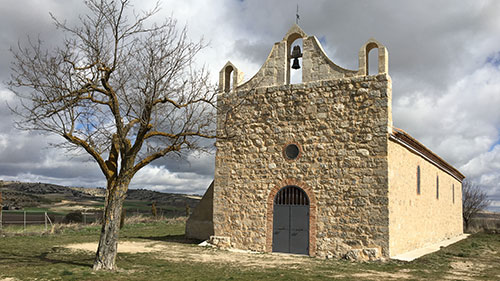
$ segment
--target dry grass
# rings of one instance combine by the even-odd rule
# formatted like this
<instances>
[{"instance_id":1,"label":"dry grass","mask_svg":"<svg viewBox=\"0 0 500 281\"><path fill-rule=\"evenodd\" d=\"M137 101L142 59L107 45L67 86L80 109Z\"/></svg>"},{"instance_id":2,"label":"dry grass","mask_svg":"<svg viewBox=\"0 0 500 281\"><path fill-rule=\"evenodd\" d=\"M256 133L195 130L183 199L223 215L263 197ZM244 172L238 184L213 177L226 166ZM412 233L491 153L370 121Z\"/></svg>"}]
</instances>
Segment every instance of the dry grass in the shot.
<instances>
[{"instance_id":1,"label":"dry grass","mask_svg":"<svg viewBox=\"0 0 500 281\"><path fill-rule=\"evenodd\" d=\"M381 262L354 263L343 260L324 260L292 255L225 251L208 247L199 247L184 238L184 223L174 223L186 219L181 218L151 222L154 218L140 217L132 218L140 222L136 224L128 224L120 231L121 251L117 259L119 270L115 272L93 272L92 267L100 231L99 226L91 227L84 227L77 232L67 228L59 235L23 236L3 237L0 249L0 280L7 278L18 280L140 280L298 280L304 281L337 280L397 280L500 280L500 255L500 236L493 234L475 234L464 240L411 262L389 261ZM88 245L88 250L81 249L83 245Z\"/></svg>"},{"instance_id":2,"label":"dry grass","mask_svg":"<svg viewBox=\"0 0 500 281\"><path fill-rule=\"evenodd\" d=\"M77 232L90 227L96 227L100 225L96 223L89 224L71 223L57 223L47 227L47 230L44 225L30 225L25 228L21 225L17 225L7 226L3 227L0 233L5 236L24 236L41 235L60 234L69 231Z\"/></svg>"},{"instance_id":3,"label":"dry grass","mask_svg":"<svg viewBox=\"0 0 500 281\"><path fill-rule=\"evenodd\" d=\"M181 223L185 223L187 219L187 217L182 217L168 218L164 216L158 216L154 217L152 216L138 215L135 215L131 216L127 216L125 220L125 225L130 224L146 223L159 222L165 222L174 224Z\"/></svg>"},{"instance_id":4,"label":"dry grass","mask_svg":"<svg viewBox=\"0 0 500 281\"><path fill-rule=\"evenodd\" d=\"M491 212L481 212L471 219L467 232L472 233L480 233L480 232L496 234L500 234L500 214Z\"/></svg>"},{"instance_id":5,"label":"dry grass","mask_svg":"<svg viewBox=\"0 0 500 281\"><path fill-rule=\"evenodd\" d=\"M477 233L482 232L487 233L500 234L500 219L475 218L471 220L469 228L468 227L467 232L472 233Z\"/></svg>"},{"instance_id":6,"label":"dry grass","mask_svg":"<svg viewBox=\"0 0 500 281\"><path fill-rule=\"evenodd\" d=\"M20 236L43 235L60 234L68 231L77 232L90 228L99 228L101 225L100 221L88 224L78 223L56 223L46 229L44 225L27 225L26 229L21 225L13 225L5 226L0 230L0 234L7 236ZM142 215L134 215L125 218L125 225L129 225L163 222L169 224L178 224L185 223L187 219L186 217L169 218L162 216L155 217Z\"/></svg>"}]
</instances>

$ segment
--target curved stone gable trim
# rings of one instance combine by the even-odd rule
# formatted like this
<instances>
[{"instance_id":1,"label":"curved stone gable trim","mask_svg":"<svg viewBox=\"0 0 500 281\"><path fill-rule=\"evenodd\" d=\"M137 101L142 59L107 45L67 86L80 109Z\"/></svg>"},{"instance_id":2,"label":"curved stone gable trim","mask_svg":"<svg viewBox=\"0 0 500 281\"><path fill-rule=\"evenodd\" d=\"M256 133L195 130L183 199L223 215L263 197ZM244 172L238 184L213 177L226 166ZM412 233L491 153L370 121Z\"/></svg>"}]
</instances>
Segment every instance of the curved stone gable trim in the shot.
<instances>
[{"instance_id":1,"label":"curved stone gable trim","mask_svg":"<svg viewBox=\"0 0 500 281\"><path fill-rule=\"evenodd\" d=\"M303 83L329 79L333 77L341 78L339 77L350 77L358 75L359 70L352 70L344 68L338 65L331 60L326 54L322 46L318 40L315 36L310 36L304 39L304 43L303 72ZM325 68L321 68L322 65L329 66ZM321 72L316 70L318 69L323 69ZM315 70L314 71L315 67L320 67Z\"/></svg>"},{"instance_id":2,"label":"curved stone gable trim","mask_svg":"<svg viewBox=\"0 0 500 281\"><path fill-rule=\"evenodd\" d=\"M256 88L290 85L290 72L291 46L296 39L303 39L302 83L339 78L343 78L368 75L368 54L371 49L378 48L378 73L371 75L384 74L388 74L388 55L387 48L375 39L371 38L362 46L358 54L359 65L358 70L352 70L341 67L333 62L326 54L318 39L314 36L308 36L298 25L294 24L286 34L283 40L275 43L264 63L254 76L244 83L240 83L243 79L242 72L236 69L233 84L233 89L238 91L243 90L251 90ZM228 81L223 81L227 65L221 70L219 87L219 91L229 90L225 86Z\"/></svg>"},{"instance_id":3,"label":"curved stone gable trim","mask_svg":"<svg viewBox=\"0 0 500 281\"><path fill-rule=\"evenodd\" d=\"M267 215L266 248L266 252L272 252L273 223L273 215L274 199L278 191L282 188L286 186L296 186L302 189L307 195L309 199L309 256L314 257L316 254L316 232L317 224L316 226L317 203L315 195L312 188L305 183L298 180L292 179L286 179L281 181L272 188L269 194L267 201Z\"/></svg>"}]
</instances>

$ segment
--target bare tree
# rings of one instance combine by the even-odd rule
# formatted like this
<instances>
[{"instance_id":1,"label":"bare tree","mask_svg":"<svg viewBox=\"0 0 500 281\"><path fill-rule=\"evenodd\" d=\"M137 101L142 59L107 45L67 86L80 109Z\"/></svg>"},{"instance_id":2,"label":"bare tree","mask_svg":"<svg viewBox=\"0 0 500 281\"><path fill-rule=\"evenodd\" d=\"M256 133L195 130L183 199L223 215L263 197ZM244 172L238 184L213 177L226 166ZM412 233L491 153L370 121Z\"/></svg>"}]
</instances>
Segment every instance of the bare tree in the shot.
<instances>
[{"instance_id":1,"label":"bare tree","mask_svg":"<svg viewBox=\"0 0 500 281\"><path fill-rule=\"evenodd\" d=\"M194 57L204 46L203 41L192 42L187 38L186 29L177 29L175 19L169 18L161 25L146 23L160 9L158 4L151 10L139 13L131 12L129 0L112 1L102 0L90 0L86 2L89 12L81 17L78 26L72 27L51 15L57 27L65 33L64 44L57 48L45 49L41 40L30 40L11 51L15 58L12 67L12 76L9 84L10 88L20 99L20 105L11 109L21 117L16 124L20 129L48 132L62 136L66 140L57 145L72 150L78 148L86 152L98 165L107 181L107 187L104 216L100 238L93 269L116 270L115 264L122 206L130 181L139 170L155 160L168 154L179 155L193 149L206 149L213 145L205 139L215 138L215 126L214 109L216 90L209 82L208 74L204 68L195 69Z\"/></svg>"},{"instance_id":2,"label":"bare tree","mask_svg":"<svg viewBox=\"0 0 500 281\"><path fill-rule=\"evenodd\" d=\"M468 229L472 218L479 212L483 210L488 206L490 202L487 198L486 192L482 191L479 186L469 180L465 180L462 185L462 201L463 207L462 211L466 231Z\"/></svg>"}]
</instances>

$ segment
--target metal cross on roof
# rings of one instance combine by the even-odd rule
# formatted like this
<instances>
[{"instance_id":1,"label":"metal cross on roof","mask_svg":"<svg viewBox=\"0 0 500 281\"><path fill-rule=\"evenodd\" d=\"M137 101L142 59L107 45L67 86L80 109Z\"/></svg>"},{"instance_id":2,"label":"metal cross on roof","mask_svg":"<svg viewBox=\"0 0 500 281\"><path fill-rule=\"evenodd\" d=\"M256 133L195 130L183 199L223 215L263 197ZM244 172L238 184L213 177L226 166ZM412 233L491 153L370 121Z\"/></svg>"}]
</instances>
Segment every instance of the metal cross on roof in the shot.
<instances>
[{"instance_id":1,"label":"metal cross on roof","mask_svg":"<svg viewBox=\"0 0 500 281\"><path fill-rule=\"evenodd\" d=\"M300 18L299 13L299 6L297 3L296 18L296 22L297 26Z\"/></svg>"}]
</instances>

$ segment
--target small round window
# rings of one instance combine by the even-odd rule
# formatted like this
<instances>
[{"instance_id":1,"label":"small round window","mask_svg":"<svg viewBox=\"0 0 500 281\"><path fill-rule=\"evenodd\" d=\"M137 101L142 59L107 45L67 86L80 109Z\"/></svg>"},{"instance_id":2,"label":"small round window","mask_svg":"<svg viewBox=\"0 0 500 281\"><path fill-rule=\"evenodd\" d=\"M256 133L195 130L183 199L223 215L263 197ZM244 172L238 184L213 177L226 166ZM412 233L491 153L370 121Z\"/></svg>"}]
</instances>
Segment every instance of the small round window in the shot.
<instances>
[{"instance_id":1,"label":"small round window","mask_svg":"<svg viewBox=\"0 0 500 281\"><path fill-rule=\"evenodd\" d=\"M296 159L299 155L300 151L299 147L295 144L288 144L285 148L285 154L286 158L292 160Z\"/></svg>"}]
</instances>

